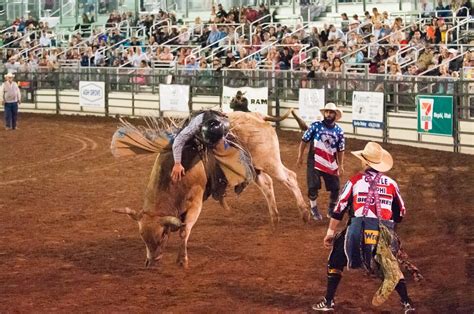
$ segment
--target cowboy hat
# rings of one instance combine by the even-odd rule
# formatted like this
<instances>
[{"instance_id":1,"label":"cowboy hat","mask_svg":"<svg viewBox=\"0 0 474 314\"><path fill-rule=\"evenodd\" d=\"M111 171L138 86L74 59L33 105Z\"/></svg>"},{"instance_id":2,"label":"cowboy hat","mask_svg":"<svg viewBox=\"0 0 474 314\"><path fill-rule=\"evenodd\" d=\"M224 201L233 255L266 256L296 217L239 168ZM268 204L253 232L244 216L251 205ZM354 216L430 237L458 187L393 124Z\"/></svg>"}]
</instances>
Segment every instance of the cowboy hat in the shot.
<instances>
[{"instance_id":1,"label":"cowboy hat","mask_svg":"<svg viewBox=\"0 0 474 314\"><path fill-rule=\"evenodd\" d=\"M324 117L325 110L326 111L333 111L337 114L336 115L335 121L337 121L341 119L343 113L341 109L337 108L337 106L333 103L327 103L323 109L320 109L321 112Z\"/></svg>"},{"instance_id":2,"label":"cowboy hat","mask_svg":"<svg viewBox=\"0 0 474 314\"><path fill-rule=\"evenodd\" d=\"M392 168L393 164L393 159L389 152L385 150L378 144L374 142L368 142L364 148L364 150L350 152L355 156L366 163L370 167L380 172L387 172Z\"/></svg>"},{"instance_id":3,"label":"cowboy hat","mask_svg":"<svg viewBox=\"0 0 474 314\"><path fill-rule=\"evenodd\" d=\"M11 77L12 79L15 75L12 73L10 72L4 75L5 78Z\"/></svg>"}]
</instances>

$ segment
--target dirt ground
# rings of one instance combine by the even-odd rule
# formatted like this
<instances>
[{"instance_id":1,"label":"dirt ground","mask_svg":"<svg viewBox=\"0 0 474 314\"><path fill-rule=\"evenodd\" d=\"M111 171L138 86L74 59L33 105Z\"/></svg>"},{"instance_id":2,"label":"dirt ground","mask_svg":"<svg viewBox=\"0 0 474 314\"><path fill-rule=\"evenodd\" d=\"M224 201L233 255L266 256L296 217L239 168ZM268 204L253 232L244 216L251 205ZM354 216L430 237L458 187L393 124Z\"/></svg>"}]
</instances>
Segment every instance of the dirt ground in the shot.
<instances>
[{"instance_id":1,"label":"dirt ground","mask_svg":"<svg viewBox=\"0 0 474 314\"><path fill-rule=\"evenodd\" d=\"M207 201L189 241L189 269L184 270L176 265L178 236L174 234L161 262L152 269L144 269L145 251L136 223L125 216L112 213L111 208L128 206L139 210L154 156L149 155L133 158L115 159L109 149L111 137L118 124L115 119L20 114L20 130L0 132L0 312L126 312L227 313L310 312L311 304L324 295L326 282L326 264L328 252L322 244L328 221L305 224L300 220L294 199L282 184L275 183L277 202L283 221L272 231L264 198L255 186L251 186L238 198L232 196L227 199L233 211L227 212L211 199ZM398 180L408 211L407 217L399 227L399 232L410 258L421 270L426 279L419 284L408 278L409 291L420 313L473 313L474 309L473 214L474 156L464 155L392 145L384 145L394 155L395 167L389 174ZM381 308L371 307L370 300L380 284L359 271L345 272L336 298L337 312L401 313L401 308L395 292ZM297 172L300 185L306 195L304 167L296 169L295 164L300 133L280 132L281 155L285 164ZM358 170L359 161L346 153L346 171L343 181ZM347 151L364 148L364 141L348 139ZM326 204L328 193L323 190L319 203Z\"/></svg>"}]
</instances>

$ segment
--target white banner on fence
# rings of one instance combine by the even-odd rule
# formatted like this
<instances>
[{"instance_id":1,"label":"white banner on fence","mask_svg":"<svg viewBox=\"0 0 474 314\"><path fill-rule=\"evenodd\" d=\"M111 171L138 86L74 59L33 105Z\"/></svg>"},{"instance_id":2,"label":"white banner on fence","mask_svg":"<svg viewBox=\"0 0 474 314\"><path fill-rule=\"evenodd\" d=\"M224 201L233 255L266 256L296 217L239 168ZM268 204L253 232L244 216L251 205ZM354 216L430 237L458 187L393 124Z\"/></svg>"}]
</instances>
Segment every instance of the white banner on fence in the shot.
<instances>
[{"instance_id":1,"label":"white banner on fence","mask_svg":"<svg viewBox=\"0 0 474 314\"><path fill-rule=\"evenodd\" d=\"M180 85L174 84L170 85L166 84L159 84L160 102L160 111L168 111L189 112L189 95L190 85Z\"/></svg>"},{"instance_id":2,"label":"white banner on fence","mask_svg":"<svg viewBox=\"0 0 474 314\"><path fill-rule=\"evenodd\" d=\"M79 106L101 107L105 107L105 82L89 81L79 81Z\"/></svg>"},{"instance_id":3,"label":"white banner on fence","mask_svg":"<svg viewBox=\"0 0 474 314\"><path fill-rule=\"evenodd\" d=\"M230 103L232 98L236 96L237 91L241 91L247 99L249 105L248 107L251 112L258 112L267 116L268 112L268 87L259 88L245 87L238 88L234 88L225 86L223 87L222 104L222 110L225 112L229 112L233 111L230 107Z\"/></svg>"},{"instance_id":4,"label":"white banner on fence","mask_svg":"<svg viewBox=\"0 0 474 314\"><path fill-rule=\"evenodd\" d=\"M325 104L325 89L309 89L299 88L299 101L298 99L299 106L299 115L305 122L310 123L316 120L322 120L322 115L319 109L323 109Z\"/></svg>"},{"instance_id":5,"label":"white banner on fence","mask_svg":"<svg viewBox=\"0 0 474 314\"><path fill-rule=\"evenodd\" d=\"M352 105L353 113L352 118L354 127L374 128L379 129L383 129L384 123L383 124L384 108L384 94L380 92L370 92L354 91L352 98Z\"/></svg>"}]
</instances>

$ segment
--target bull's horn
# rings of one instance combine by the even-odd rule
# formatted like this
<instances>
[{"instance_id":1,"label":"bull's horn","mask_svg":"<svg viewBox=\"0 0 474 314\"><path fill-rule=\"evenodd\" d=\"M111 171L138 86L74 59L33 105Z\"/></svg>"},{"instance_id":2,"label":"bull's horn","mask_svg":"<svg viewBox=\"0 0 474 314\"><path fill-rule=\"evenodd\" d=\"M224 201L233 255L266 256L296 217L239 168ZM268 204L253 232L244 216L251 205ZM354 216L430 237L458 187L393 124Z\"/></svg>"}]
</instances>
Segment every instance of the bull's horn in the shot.
<instances>
[{"instance_id":1,"label":"bull's horn","mask_svg":"<svg viewBox=\"0 0 474 314\"><path fill-rule=\"evenodd\" d=\"M164 216L159 219L161 225L162 224L164 226L168 226L175 230L182 227L184 225L180 219L176 217L172 216Z\"/></svg>"},{"instance_id":2,"label":"bull's horn","mask_svg":"<svg viewBox=\"0 0 474 314\"><path fill-rule=\"evenodd\" d=\"M127 208L112 209L112 212L123 214L127 214L131 218L134 220L139 221L142 217L143 216L142 212L137 213L136 211L126 207Z\"/></svg>"},{"instance_id":3,"label":"bull's horn","mask_svg":"<svg viewBox=\"0 0 474 314\"><path fill-rule=\"evenodd\" d=\"M298 116L294 110L291 111L291 112L296 121L297 121L298 125L302 131L306 131L308 128L307 124Z\"/></svg>"},{"instance_id":4,"label":"bull's horn","mask_svg":"<svg viewBox=\"0 0 474 314\"><path fill-rule=\"evenodd\" d=\"M293 109L294 108L289 108L284 115L276 117L270 116L265 116L264 119L265 121L276 122L280 122L289 117L290 113L292 113Z\"/></svg>"}]
</instances>

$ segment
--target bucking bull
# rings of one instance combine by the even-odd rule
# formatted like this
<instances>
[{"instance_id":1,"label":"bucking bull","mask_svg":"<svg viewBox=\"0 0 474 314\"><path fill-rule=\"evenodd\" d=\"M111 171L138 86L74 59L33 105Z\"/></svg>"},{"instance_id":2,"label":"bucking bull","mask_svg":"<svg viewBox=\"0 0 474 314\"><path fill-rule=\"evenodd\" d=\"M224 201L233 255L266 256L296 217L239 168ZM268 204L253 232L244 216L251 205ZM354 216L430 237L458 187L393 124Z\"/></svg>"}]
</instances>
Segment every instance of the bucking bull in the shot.
<instances>
[{"instance_id":1,"label":"bucking bull","mask_svg":"<svg viewBox=\"0 0 474 314\"><path fill-rule=\"evenodd\" d=\"M151 138L146 135L150 129L139 129L122 120L124 126L117 131L112 142L112 150L117 155L135 154L139 151L154 152L160 153L157 158L146 190L143 208L139 212L129 208L112 210L116 212L126 214L134 220L138 222L139 232L146 246L146 267L150 267L161 258L169 236L171 232L178 231L182 240L179 249L177 263L184 267L188 266L187 244L191 231L201 212L203 202L208 196L209 183L216 166L211 154L203 154L192 150L183 155L183 162L186 172L181 181L173 183L170 178L170 173L173 162L173 156L170 150L170 139L161 137ZM294 195L301 218L306 222L309 218L309 211L297 182L296 174L284 166L280 157L279 141L275 130L268 121L280 121L288 117L292 110L289 110L283 117L266 117L257 113L235 112L227 114L230 125L230 133L237 139L239 144L249 153L255 173L254 181L261 191L266 199L272 224L279 222L279 214L276 203L273 186L273 179L283 183ZM227 207L224 199L220 198L221 205ZM164 129L163 125L155 125L155 129ZM130 152L121 154L120 151Z\"/></svg>"}]
</instances>

